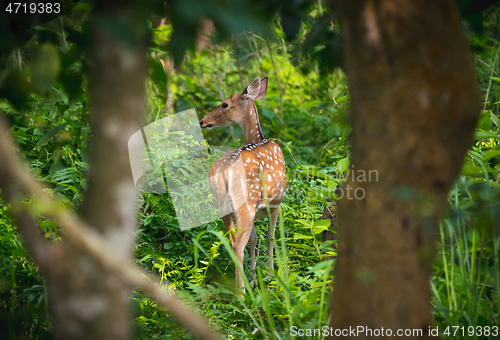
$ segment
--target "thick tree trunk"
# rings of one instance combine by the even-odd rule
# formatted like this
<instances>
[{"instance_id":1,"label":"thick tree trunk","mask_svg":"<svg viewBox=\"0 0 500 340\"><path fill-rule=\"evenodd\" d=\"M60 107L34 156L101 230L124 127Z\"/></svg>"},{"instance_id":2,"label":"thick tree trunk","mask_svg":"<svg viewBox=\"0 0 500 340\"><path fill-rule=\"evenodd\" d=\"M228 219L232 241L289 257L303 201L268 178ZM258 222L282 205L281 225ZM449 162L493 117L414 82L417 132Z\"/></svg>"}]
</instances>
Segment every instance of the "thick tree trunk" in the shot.
<instances>
[{"instance_id":1,"label":"thick tree trunk","mask_svg":"<svg viewBox=\"0 0 500 340\"><path fill-rule=\"evenodd\" d=\"M481 99L475 77L472 58L454 0L415 0L402 2L394 0L339 0L338 5L351 99L352 123L352 172L343 187L344 197L338 203L339 229L339 252L331 308L331 331L364 327L374 330L390 329L393 337L399 329L421 330L425 338L432 323L429 282L435 251L435 239L439 219L445 207L447 195L459 173L467 149L471 144L475 125L481 106ZM371 338L381 333L360 332L359 337Z\"/></svg>"},{"instance_id":2,"label":"thick tree trunk","mask_svg":"<svg viewBox=\"0 0 500 340\"><path fill-rule=\"evenodd\" d=\"M147 40L148 34L146 17L151 9L147 3L134 0L95 1L95 10L91 21L92 29L91 63L92 69L90 89L92 102L92 133L89 183L81 218L48 193L43 185L34 179L16 152L16 148L3 117L0 115L0 192L10 205L10 210L25 245L47 281L49 302L54 319L54 338L64 340L95 340L130 339L129 291L132 285L140 288L162 306L168 308L184 326L204 339L219 339L203 318L193 312L166 290L159 288L160 282L133 265L131 256L136 222L136 192L130 168L128 153L128 139L140 129L143 117L145 81L147 73ZM36 224L35 209L59 224L63 233L63 240L59 242L48 242Z\"/></svg>"},{"instance_id":3,"label":"thick tree trunk","mask_svg":"<svg viewBox=\"0 0 500 340\"><path fill-rule=\"evenodd\" d=\"M145 22L135 17L129 1L116 3L110 2L96 6L92 36L92 77L90 87L93 111L90 174L88 188L83 211L84 220L98 232L108 243L111 250L125 261L130 261L136 221L136 193L131 174L128 152L128 138L136 131L140 129L143 116L144 83L147 73L145 27L136 27L138 22ZM57 339L105 340L130 338L129 288L111 273L97 264L89 255L65 242L53 251L52 264L45 268L54 320L54 330ZM125 25L137 36L117 35L110 27L114 25ZM103 19L109 23L103 25Z\"/></svg>"}]
</instances>

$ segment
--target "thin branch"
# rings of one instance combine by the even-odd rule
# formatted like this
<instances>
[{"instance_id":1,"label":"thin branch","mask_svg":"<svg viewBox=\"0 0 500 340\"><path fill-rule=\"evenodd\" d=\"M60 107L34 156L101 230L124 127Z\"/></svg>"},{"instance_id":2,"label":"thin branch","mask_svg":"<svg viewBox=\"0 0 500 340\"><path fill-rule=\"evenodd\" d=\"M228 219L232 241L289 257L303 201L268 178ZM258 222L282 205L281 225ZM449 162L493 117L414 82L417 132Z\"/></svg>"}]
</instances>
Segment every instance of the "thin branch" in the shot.
<instances>
[{"instance_id":1,"label":"thin branch","mask_svg":"<svg viewBox=\"0 0 500 340\"><path fill-rule=\"evenodd\" d=\"M55 200L45 192L46 187L40 182L35 180L14 150L14 144L10 134L5 126L4 119L0 119L0 162L3 172L13 175L11 180L17 180L31 195L37 206L43 213L48 215L63 228L64 234L68 242L89 254L99 263L116 274L129 285L141 288L160 304L168 309L187 329L191 330L203 339L220 339L208 326L205 320L187 307L177 298L166 290L159 287L159 282L139 267L129 262L124 262L120 256L114 255L113 249L99 235L97 231L87 225L61 202ZM34 237L38 232L35 224L22 221L22 225L29 230L23 230L23 235L28 242L34 242L37 248L42 241L39 237ZM17 200L10 203L15 207L23 203ZM4 180L0 183L4 189Z\"/></svg>"},{"instance_id":2,"label":"thin branch","mask_svg":"<svg viewBox=\"0 0 500 340\"><path fill-rule=\"evenodd\" d=\"M167 98L164 110L164 113L171 114L175 113L174 112L174 98L172 89L171 85L172 79L172 77L174 70L173 58L169 58L168 61L169 61L168 66L166 65L167 61L165 59L165 64L163 65L167 74L167 80L166 84ZM164 67L167 66L166 68Z\"/></svg>"},{"instance_id":3,"label":"thin branch","mask_svg":"<svg viewBox=\"0 0 500 340\"><path fill-rule=\"evenodd\" d=\"M483 20L489 16L494 12L496 8L500 6L500 3L498 2L496 3L489 8L488 12L486 12L483 16Z\"/></svg>"},{"instance_id":4,"label":"thin branch","mask_svg":"<svg viewBox=\"0 0 500 340\"><path fill-rule=\"evenodd\" d=\"M218 64L218 54L219 53L215 52L215 57L214 59L215 63L216 75L217 85L219 96L221 101L225 100L225 99L222 92L221 81L221 77ZM236 139L233 126L230 126L230 134L233 141L236 140Z\"/></svg>"},{"instance_id":5,"label":"thin branch","mask_svg":"<svg viewBox=\"0 0 500 340\"><path fill-rule=\"evenodd\" d=\"M166 91L167 97L163 111L165 113L170 114L174 114L174 98L171 86L173 71L174 73L174 68L173 59L170 55L157 52L156 55L160 61L165 71L167 77L166 86ZM156 27L160 27L166 24L168 19L164 18L161 18L156 21L157 24Z\"/></svg>"},{"instance_id":6,"label":"thin branch","mask_svg":"<svg viewBox=\"0 0 500 340\"><path fill-rule=\"evenodd\" d=\"M270 55L271 60L275 71L275 75L277 79L280 97L280 125L278 135L278 137L276 138L280 139L283 125L283 91L279 74L277 66L273 56L272 49L269 43L269 42L266 41Z\"/></svg>"},{"instance_id":7,"label":"thin branch","mask_svg":"<svg viewBox=\"0 0 500 340\"><path fill-rule=\"evenodd\" d=\"M236 62L237 68L242 89L245 89L245 84L244 77L243 77L241 65L239 60L236 60Z\"/></svg>"},{"instance_id":8,"label":"thin branch","mask_svg":"<svg viewBox=\"0 0 500 340\"><path fill-rule=\"evenodd\" d=\"M22 70L22 60L20 52L20 50L18 47L17 52L18 62L19 66L19 70Z\"/></svg>"},{"instance_id":9,"label":"thin branch","mask_svg":"<svg viewBox=\"0 0 500 340\"><path fill-rule=\"evenodd\" d=\"M52 246L44 241L39 229L31 213L28 209L26 204L22 203L24 196L19 189L15 179L15 176L12 172L6 165L9 160L4 157L4 148L10 147L2 141L0 144L0 185L5 201L10 203L10 211L25 244L36 263L43 267L51 262Z\"/></svg>"},{"instance_id":10,"label":"thin branch","mask_svg":"<svg viewBox=\"0 0 500 340\"><path fill-rule=\"evenodd\" d=\"M268 49L270 48L262 48L257 51L249 53L244 55L240 58L237 60L241 61L248 58L253 56L257 54L258 53L263 53L270 50ZM284 43L271 47L272 51L273 50L283 46L289 46L293 44L291 43ZM268 45L270 44L266 41L266 42ZM265 41L265 40L261 38L261 39Z\"/></svg>"},{"instance_id":11,"label":"thin branch","mask_svg":"<svg viewBox=\"0 0 500 340\"><path fill-rule=\"evenodd\" d=\"M500 43L499 45L496 52L493 63L491 73L489 78L489 82L486 95L484 101L484 105L483 109L487 109L486 108L488 101L488 99L492 82L492 77L493 77L496 64L500 51Z\"/></svg>"},{"instance_id":12,"label":"thin branch","mask_svg":"<svg viewBox=\"0 0 500 340\"><path fill-rule=\"evenodd\" d=\"M262 64L262 61L259 50L257 42L253 33L252 32L251 38L253 45L255 49L255 55L259 64L262 78L263 76L264 78L265 74ZM265 95L262 99L262 107L266 106L265 105Z\"/></svg>"},{"instance_id":13,"label":"thin branch","mask_svg":"<svg viewBox=\"0 0 500 340\"><path fill-rule=\"evenodd\" d=\"M61 29L63 40L66 47L67 49L68 47L68 46L64 30L64 27L63 20L60 16Z\"/></svg>"},{"instance_id":14,"label":"thin branch","mask_svg":"<svg viewBox=\"0 0 500 340\"><path fill-rule=\"evenodd\" d=\"M233 63L236 63L236 60L240 62L259 53L263 53L270 50L267 48L263 48L256 51L252 52L244 55L240 58L228 61L228 63L226 67L227 68L231 67ZM285 44L281 44L271 47L272 50L276 49L280 47L285 47L290 45L293 43L283 43Z\"/></svg>"}]
</instances>

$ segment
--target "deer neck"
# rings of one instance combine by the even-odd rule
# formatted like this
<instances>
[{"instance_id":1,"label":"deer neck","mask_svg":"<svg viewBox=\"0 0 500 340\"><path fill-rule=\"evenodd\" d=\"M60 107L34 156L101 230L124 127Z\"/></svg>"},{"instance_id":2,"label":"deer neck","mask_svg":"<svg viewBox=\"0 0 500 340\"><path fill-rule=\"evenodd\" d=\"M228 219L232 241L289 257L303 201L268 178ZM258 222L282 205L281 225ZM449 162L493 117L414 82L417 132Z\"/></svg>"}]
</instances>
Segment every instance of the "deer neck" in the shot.
<instances>
[{"instance_id":1,"label":"deer neck","mask_svg":"<svg viewBox=\"0 0 500 340\"><path fill-rule=\"evenodd\" d=\"M253 144L261 142L264 138L261 128L256 106L252 102L248 113L245 117L241 124L241 126L247 144Z\"/></svg>"}]
</instances>

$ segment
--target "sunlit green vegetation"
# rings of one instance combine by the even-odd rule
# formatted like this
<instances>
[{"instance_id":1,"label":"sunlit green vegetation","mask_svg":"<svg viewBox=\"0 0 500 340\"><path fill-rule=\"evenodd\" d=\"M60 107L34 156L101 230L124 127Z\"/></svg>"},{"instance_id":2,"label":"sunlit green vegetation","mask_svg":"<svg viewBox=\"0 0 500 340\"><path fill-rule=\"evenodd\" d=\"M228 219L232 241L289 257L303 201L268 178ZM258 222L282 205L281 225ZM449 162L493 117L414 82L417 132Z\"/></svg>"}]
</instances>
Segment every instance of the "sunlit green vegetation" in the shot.
<instances>
[{"instance_id":1,"label":"sunlit green vegetation","mask_svg":"<svg viewBox=\"0 0 500 340\"><path fill-rule=\"evenodd\" d=\"M340 67L331 73L323 74L312 60L302 60L300 54L300 35L297 43L288 43L277 22L275 36L266 39L250 32L186 55L183 64L174 66L170 76L161 62L166 55L164 47L172 28L168 25L151 28L153 42L149 51L150 75L146 85L147 95L145 125L173 112L163 113L171 90L174 113L195 107L199 119L258 75L270 77L269 87L265 100L256 102L265 137L276 139L283 149L288 171L287 190L276 233L275 268L274 277L267 269L266 240L267 219L255 222L258 238L257 273L243 299L234 288L234 266L227 237L220 219L187 231L180 230L169 194L142 193L140 197L139 223L134 253L137 262L160 277L163 284L208 318L215 329L229 339L258 338L289 338L289 327L318 328L327 323L328 298L333 282L332 269L335 264L335 241L322 242L322 232L330 225L320 217L339 180L344 176L349 156L349 99L346 76ZM441 221L440 237L437 241L438 252L431 282L436 325L443 331L449 326L499 326L500 313L500 142L499 120L500 110L500 45L497 32L500 13L498 9L484 22L485 30L480 34L470 30L470 42L474 48L477 73L485 104L477 128L475 140L465 160L462 173L450 195L447 214ZM62 70L50 89L29 95L26 103L2 99L0 107L10 121L11 128L21 152L35 174L50 186L49 192L77 211L85 195L90 127L87 68L83 45L65 43L60 27L50 23L39 29L39 40L28 43L25 50L14 51L1 70L2 76L24 84L22 76L32 76L30 67L40 53L53 53L61 59ZM47 339L51 337L51 323L45 283L23 246L5 203L0 200L0 321L8 339L16 339L22 335L30 339ZM138 291L134 291L130 300L134 311L134 327L137 339L169 339L190 338L189 334L150 299ZM210 145L242 146L243 142L240 129L227 127L206 132L205 137ZM47 238L56 242L61 237L58 229L51 221L40 218L39 226ZM66 34L74 38L81 34L79 29L68 27ZM318 15L318 8L310 8L311 21ZM311 27L304 24L301 30L303 37ZM248 274L249 260L245 264Z\"/></svg>"}]
</instances>

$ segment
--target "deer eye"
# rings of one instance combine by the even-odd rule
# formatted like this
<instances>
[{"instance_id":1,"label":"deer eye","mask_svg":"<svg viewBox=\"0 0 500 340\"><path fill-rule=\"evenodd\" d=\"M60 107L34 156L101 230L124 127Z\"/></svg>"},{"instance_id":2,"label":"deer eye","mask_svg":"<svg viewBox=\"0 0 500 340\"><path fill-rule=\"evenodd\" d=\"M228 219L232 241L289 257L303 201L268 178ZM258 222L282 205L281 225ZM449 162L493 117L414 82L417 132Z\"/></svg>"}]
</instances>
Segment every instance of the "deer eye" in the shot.
<instances>
[{"instance_id":1,"label":"deer eye","mask_svg":"<svg viewBox=\"0 0 500 340\"><path fill-rule=\"evenodd\" d=\"M222 108L227 108L229 105L227 103L223 102L222 104Z\"/></svg>"}]
</instances>

